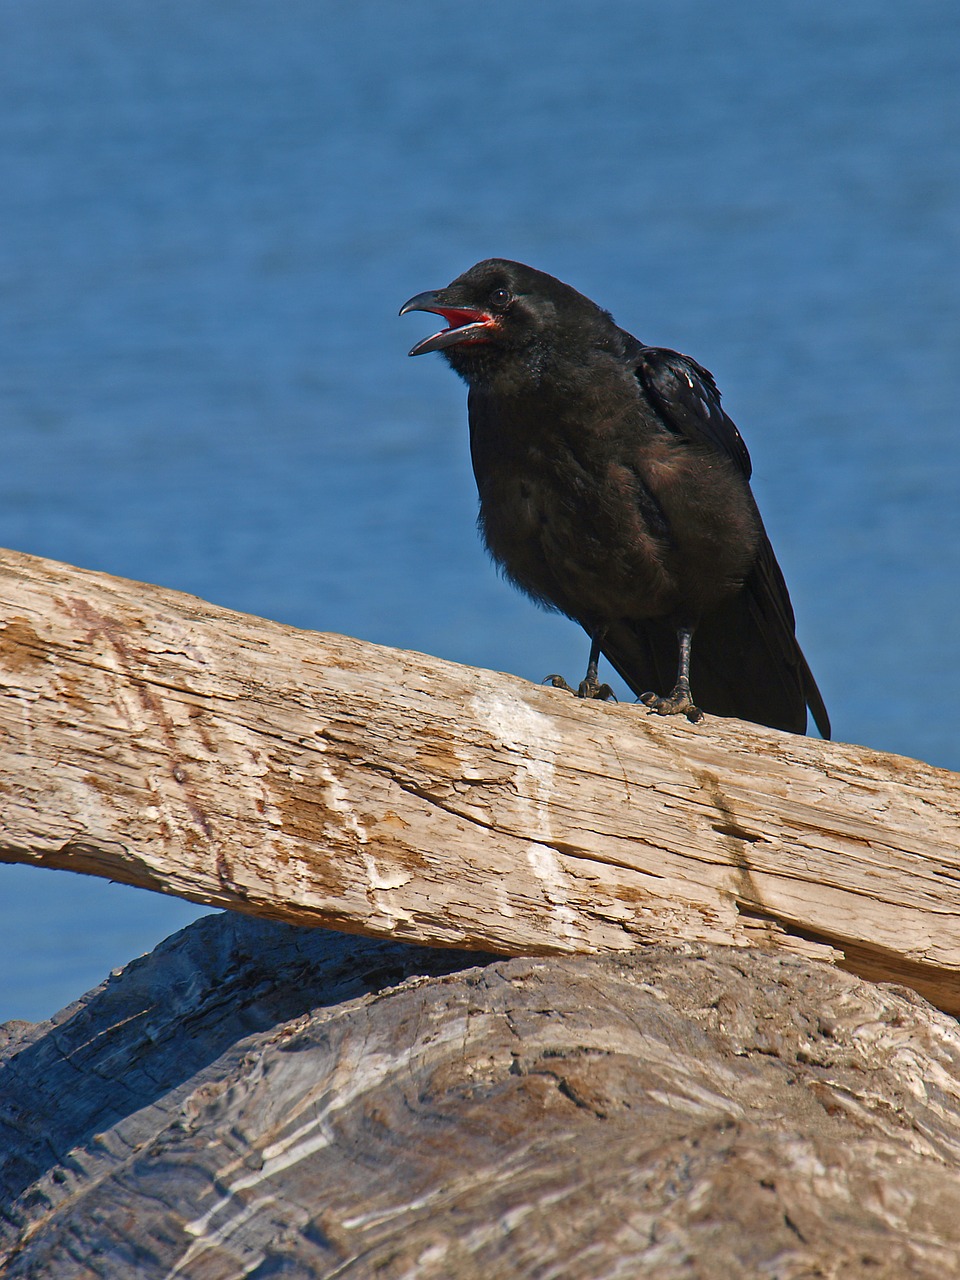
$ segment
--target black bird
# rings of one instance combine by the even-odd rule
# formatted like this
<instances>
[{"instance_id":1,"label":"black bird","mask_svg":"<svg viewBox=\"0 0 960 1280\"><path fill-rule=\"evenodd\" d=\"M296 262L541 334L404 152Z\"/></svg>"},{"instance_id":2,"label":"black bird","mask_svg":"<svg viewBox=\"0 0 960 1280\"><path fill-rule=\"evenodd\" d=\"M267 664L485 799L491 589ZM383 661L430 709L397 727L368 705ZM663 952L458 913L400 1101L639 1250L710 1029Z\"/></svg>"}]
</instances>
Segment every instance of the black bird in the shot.
<instances>
[{"instance_id":1,"label":"black bird","mask_svg":"<svg viewBox=\"0 0 960 1280\"><path fill-rule=\"evenodd\" d=\"M449 326L412 347L411 356L439 350L469 386L468 409L472 460L480 499L479 524L488 549L505 574L534 600L579 622L592 638L588 669L578 691L581 697L612 697L598 677L598 659L602 652L643 702L658 714L684 714L695 722L703 710L798 733L806 731L808 706L823 737L831 736L826 708L797 640L791 600L749 486L752 462L737 428L723 410L713 376L696 361L675 351L647 346L616 325L610 314L565 283L519 262L493 259L480 262L443 289L416 295L400 310L437 312ZM570 689L560 677L549 677L556 686Z\"/></svg>"}]
</instances>

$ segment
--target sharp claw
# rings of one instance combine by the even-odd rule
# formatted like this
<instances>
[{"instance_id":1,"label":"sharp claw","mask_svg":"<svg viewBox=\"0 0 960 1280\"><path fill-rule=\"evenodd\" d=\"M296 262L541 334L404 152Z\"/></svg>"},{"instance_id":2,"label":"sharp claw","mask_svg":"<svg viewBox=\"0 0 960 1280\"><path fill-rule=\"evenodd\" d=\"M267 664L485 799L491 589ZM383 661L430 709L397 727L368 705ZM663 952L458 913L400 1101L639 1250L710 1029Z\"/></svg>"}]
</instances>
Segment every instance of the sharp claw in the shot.
<instances>
[{"instance_id":1,"label":"sharp claw","mask_svg":"<svg viewBox=\"0 0 960 1280\"><path fill-rule=\"evenodd\" d=\"M652 692L647 692L640 695L639 701L649 708L652 713L664 716L681 714L685 715L689 722L695 724L701 722L704 718L704 714L693 702L688 689L678 685L669 695L662 697Z\"/></svg>"},{"instance_id":2,"label":"sharp claw","mask_svg":"<svg viewBox=\"0 0 960 1280\"><path fill-rule=\"evenodd\" d=\"M601 684L587 680L582 681L576 691L561 675L553 674L545 677L541 683L564 691L584 700L617 701L614 691L607 683Z\"/></svg>"},{"instance_id":3,"label":"sharp claw","mask_svg":"<svg viewBox=\"0 0 960 1280\"><path fill-rule=\"evenodd\" d=\"M577 691L570 686L563 677L557 674L553 674L545 677L540 683L544 685L548 684L555 688L568 692L572 695L576 695Z\"/></svg>"},{"instance_id":4,"label":"sharp claw","mask_svg":"<svg viewBox=\"0 0 960 1280\"><path fill-rule=\"evenodd\" d=\"M585 699L604 701L610 700L617 701L614 692L609 684L585 680L580 683L578 691L578 697Z\"/></svg>"}]
</instances>

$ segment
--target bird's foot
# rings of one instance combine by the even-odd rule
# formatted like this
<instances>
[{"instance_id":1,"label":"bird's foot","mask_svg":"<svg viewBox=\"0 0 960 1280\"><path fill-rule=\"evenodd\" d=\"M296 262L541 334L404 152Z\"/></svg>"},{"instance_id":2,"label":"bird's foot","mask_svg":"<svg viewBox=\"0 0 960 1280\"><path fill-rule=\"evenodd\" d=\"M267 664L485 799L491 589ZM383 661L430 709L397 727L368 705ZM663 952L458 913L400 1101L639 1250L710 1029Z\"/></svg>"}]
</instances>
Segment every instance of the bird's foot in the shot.
<instances>
[{"instance_id":1,"label":"bird's foot","mask_svg":"<svg viewBox=\"0 0 960 1280\"><path fill-rule=\"evenodd\" d=\"M657 714L662 716L684 714L691 723L697 723L703 720L703 713L693 702L689 687L679 682L669 695L660 696L650 691L639 696L639 701Z\"/></svg>"},{"instance_id":2,"label":"bird's foot","mask_svg":"<svg viewBox=\"0 0 960 1280\"><path fill-rule=\"evenodd\" d=\"M542 683L549 684L553 687L567 692L582 699L597 700L605 701L610 700L617 701L616 696L611 686L605 683L600 683L596 677L588 677L582 681L577 690L573 689L563 677L557 674L546 676Z\"/></svg>"}]
</instances>

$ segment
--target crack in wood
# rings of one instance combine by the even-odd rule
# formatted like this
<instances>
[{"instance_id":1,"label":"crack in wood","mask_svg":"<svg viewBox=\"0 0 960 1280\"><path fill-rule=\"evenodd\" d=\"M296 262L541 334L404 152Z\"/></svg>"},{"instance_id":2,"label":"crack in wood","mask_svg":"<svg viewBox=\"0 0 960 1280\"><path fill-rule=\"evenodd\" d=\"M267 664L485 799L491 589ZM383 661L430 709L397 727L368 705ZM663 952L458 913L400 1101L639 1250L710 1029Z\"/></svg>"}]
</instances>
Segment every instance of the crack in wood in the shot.
<instances>
[{"instance_id":1,"label":"crack in wood","mask_svg":"<svg viewBox=\"0 0 960 1280\"><path fill-rule=\"evenodd\" d=\"M465 938L495 950L541 951L564 918L580 948L623 946L625 938L751 941L798 950L804 939L855 970L913 983L953 1009L960 958L958 780L944 771L851 746L810 741L711 717L705 727L663 723L629 708L579 707L523 681L342 638L332 641L141 584L9 553L3 561L0 663L21 666L0 696L0 785L3 795L0 859L79 869L258 914L375 932L361 888L369 878L362 856L374 857L391 906L412 920L404 935L435 945ZM325 768L335 775L334 810L363 824L368 844L317 820L330 797L312 789ZM270 797L293 778L305 815L300 829L286 830ZM391 885L420 858L410 884Z\"/></svg>"}]
</instances>

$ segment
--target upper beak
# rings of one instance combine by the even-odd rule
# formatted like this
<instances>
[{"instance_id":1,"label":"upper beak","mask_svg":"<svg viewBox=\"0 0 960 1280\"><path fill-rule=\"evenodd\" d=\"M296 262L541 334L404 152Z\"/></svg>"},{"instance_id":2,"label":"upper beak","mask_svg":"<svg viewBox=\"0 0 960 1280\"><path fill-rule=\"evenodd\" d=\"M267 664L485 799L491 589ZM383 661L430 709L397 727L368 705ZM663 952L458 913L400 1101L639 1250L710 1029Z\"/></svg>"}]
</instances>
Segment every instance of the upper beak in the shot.
<instances>
[{"instance_id":1,"label":"upper beak","mask_svg":"<svg viewBox=\"0 0 960 1280\"><path fill-rule=\"evenodd\" d=\"M399 312L401 316L413 311L433 312L443 316L450 326L417 343L407 354L411 356L437 351L464 341L484 341L487 331L496 322L489 313L476 308L460 307L444 301L444 290L424 292L413 297L403 305Z\"/></svg>"}]
</instances>

